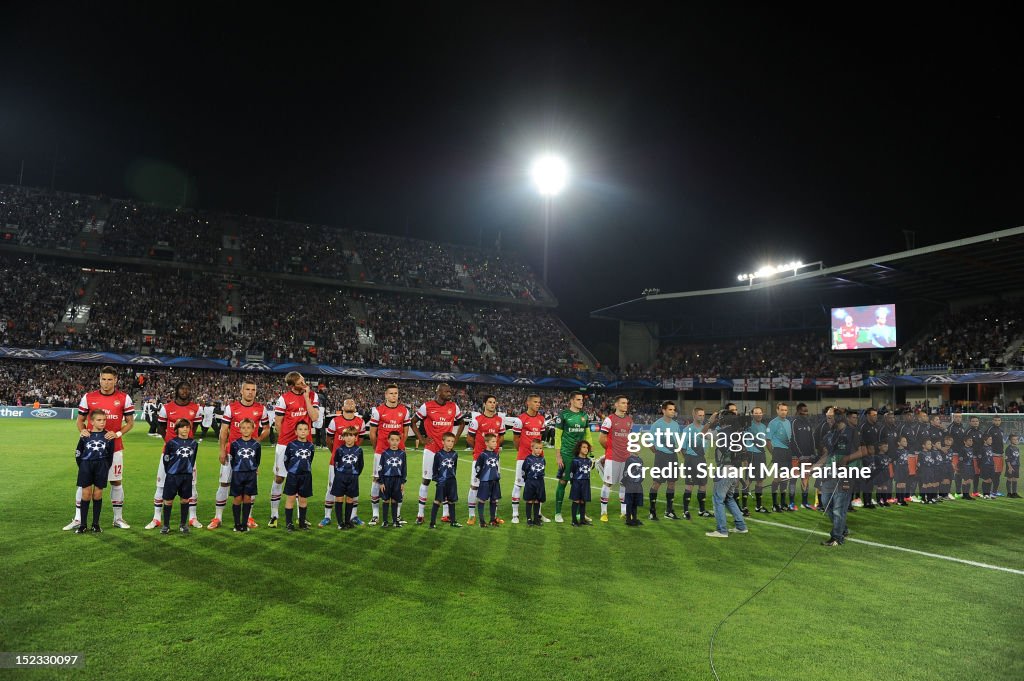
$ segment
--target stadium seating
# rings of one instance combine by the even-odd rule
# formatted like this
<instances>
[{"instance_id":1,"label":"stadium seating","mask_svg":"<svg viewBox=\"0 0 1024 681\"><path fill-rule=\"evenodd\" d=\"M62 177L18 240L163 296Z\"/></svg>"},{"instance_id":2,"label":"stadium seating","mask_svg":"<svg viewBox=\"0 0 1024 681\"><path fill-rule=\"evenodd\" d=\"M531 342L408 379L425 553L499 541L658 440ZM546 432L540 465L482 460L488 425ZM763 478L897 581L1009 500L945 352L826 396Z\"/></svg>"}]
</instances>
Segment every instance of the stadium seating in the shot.
<instances>
[{"instance_id":1,"label":"stadium seating","mask_svg":"<svg viewBox=\"0 0 1024 681\"><path fill-rule=\"evenodd\" d=\"M441 289L509 299L545 301L553 299L515 254L486 252L472 248L327 226L197 210L165 208L134 201L0 185L0 227L6 228L7 244L50 249L172 261L231 268L297 274L415 289Z\"/></svg>"},{"instance_id":2,"label":"stadium seating","mask_svg":"<svg viewBox=\"0 0 1024 681\"><path fill-rule=\"evenodd\" d=\"M546 309L524 309L518 306L484 305L464 300L296 283L276 278L233 277L222 273L181 271L163 268L149 272L84 272L80 266L2 256L6 296L0 308L0 345L19 347L109 351L132 354L149 353L243 361L249 355L273 362L313 362L336 365L381 367L398 369L573 376L584 366L574 354L564 326ZM86 321L75 324L62 321L77 296L91 308Z\"/></svg>"}]
</instances>

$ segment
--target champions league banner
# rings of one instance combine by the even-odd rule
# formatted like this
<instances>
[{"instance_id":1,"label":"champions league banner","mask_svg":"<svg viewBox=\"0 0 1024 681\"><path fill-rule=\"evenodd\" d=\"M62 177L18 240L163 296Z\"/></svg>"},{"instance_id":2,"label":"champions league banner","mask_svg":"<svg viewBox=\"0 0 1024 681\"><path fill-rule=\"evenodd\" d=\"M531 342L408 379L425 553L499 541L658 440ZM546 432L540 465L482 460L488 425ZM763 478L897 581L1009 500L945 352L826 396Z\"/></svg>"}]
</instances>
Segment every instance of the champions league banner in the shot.
<instances>
[{"instance_id":1,"label":"champions league banner","mask_svg":"<svg viewBox=\"0 0 1024 681\"><path fill-rule=\"evenodd\" d=\"M718 390L745 392L774 389L842 389L922 386L928 384L1002 383L1024 382L1024 371L981 372L961 374L863 376L857 373L847 377L789 378L780 376L751 378L693 377L666 379L639 379L613 380L603 373L591 373L588 379L568 377L529 377L494 374L419 371L378 368L347 367L299 363L233 362L228 360L157 355L138 355L68 350L43 350L0 347L0 358L91 363L139 367L141 371L148 367L178 368L258 372L285 373L294 370L305 374L393 380L413 380L532 386L543 388Z\"/></svg>"}]
</instances>

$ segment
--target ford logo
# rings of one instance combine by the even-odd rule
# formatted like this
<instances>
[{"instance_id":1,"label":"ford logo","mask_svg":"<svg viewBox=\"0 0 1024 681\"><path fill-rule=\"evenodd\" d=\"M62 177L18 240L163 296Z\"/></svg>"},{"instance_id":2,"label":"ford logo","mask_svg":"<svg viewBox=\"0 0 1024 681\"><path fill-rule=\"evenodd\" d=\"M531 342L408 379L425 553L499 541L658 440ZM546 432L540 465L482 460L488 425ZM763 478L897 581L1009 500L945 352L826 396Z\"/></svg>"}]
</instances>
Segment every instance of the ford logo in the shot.
<instances>
[{"instance_id":1,"label":"ford logo","mask_svg":"<svg viewBox=\"0 0 1024 681\"><path fill-rule=\"evenodd\" d=\"M48 409L40 408L41 409L36 409L31 412L31 415L36 418L53 418L57 416L58 412L52 409Z\"/></svg>"}]
</instances>

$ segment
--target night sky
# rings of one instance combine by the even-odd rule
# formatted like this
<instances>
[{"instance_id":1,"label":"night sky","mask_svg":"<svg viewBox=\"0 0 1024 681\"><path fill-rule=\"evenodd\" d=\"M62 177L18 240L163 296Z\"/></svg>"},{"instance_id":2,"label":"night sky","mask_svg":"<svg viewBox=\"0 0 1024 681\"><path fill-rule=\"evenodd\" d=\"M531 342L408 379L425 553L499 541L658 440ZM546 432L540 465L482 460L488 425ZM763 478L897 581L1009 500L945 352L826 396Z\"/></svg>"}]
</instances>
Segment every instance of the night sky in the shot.
<instances>
[{"instance_id":1,"label":"night sky","mask_svg":"<svg viewBox=\"0 0 1024 681\"><path fill-rule=\"evenodd\" d=\"M588 4L386 4L367 15L346 2L344 14L296 13L277 4L273 13L216 15L166 2L150 11L21 3L5 7L0 36L0 183L16 183L24 160L24 184L49 187L56 155L55 188L179 204L185 194L190 205L451 241L516 247L541 270L541 205L524 173L535 151L562 150L575 170L572 187L557 203L551 253L552 287L561 302L560 314L595 347L615 335L614 324L587 320L591 310L637 296L648 286L668 291L729 285L763 260L825 260L826 266L904 249L903 229L916 230L917 246L1024 224L1021 54L1009 10L974 16L837 16L835 6L814 14L630 4L602 14Z\"/></svg>"}]
</instances>

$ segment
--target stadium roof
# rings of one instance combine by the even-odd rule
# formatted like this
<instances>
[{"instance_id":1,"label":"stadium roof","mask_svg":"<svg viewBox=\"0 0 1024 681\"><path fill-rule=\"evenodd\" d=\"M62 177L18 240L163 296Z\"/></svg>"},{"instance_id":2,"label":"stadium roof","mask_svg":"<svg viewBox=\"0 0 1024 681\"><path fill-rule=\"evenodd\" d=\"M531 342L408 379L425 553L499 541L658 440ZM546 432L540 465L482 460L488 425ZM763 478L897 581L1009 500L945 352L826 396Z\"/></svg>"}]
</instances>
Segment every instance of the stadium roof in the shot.
<instances>
[{"instance_id":1,"label":"stadium roof","mask_svg":"<svg viewBox=\"0 0 1024 681\"><path fill-rule=\"evenodd\" d=\"M794 311L829 307L917 301L943 307L950 301L968 297L993 295L1024 289L1024 226L1008 229L781 278L730 287L683 292L651 294L590 312L592 318L644 322L662 321L707 315L712 308L725 308L739 316L768 308Z\"/></svg>"}]
</instances>

